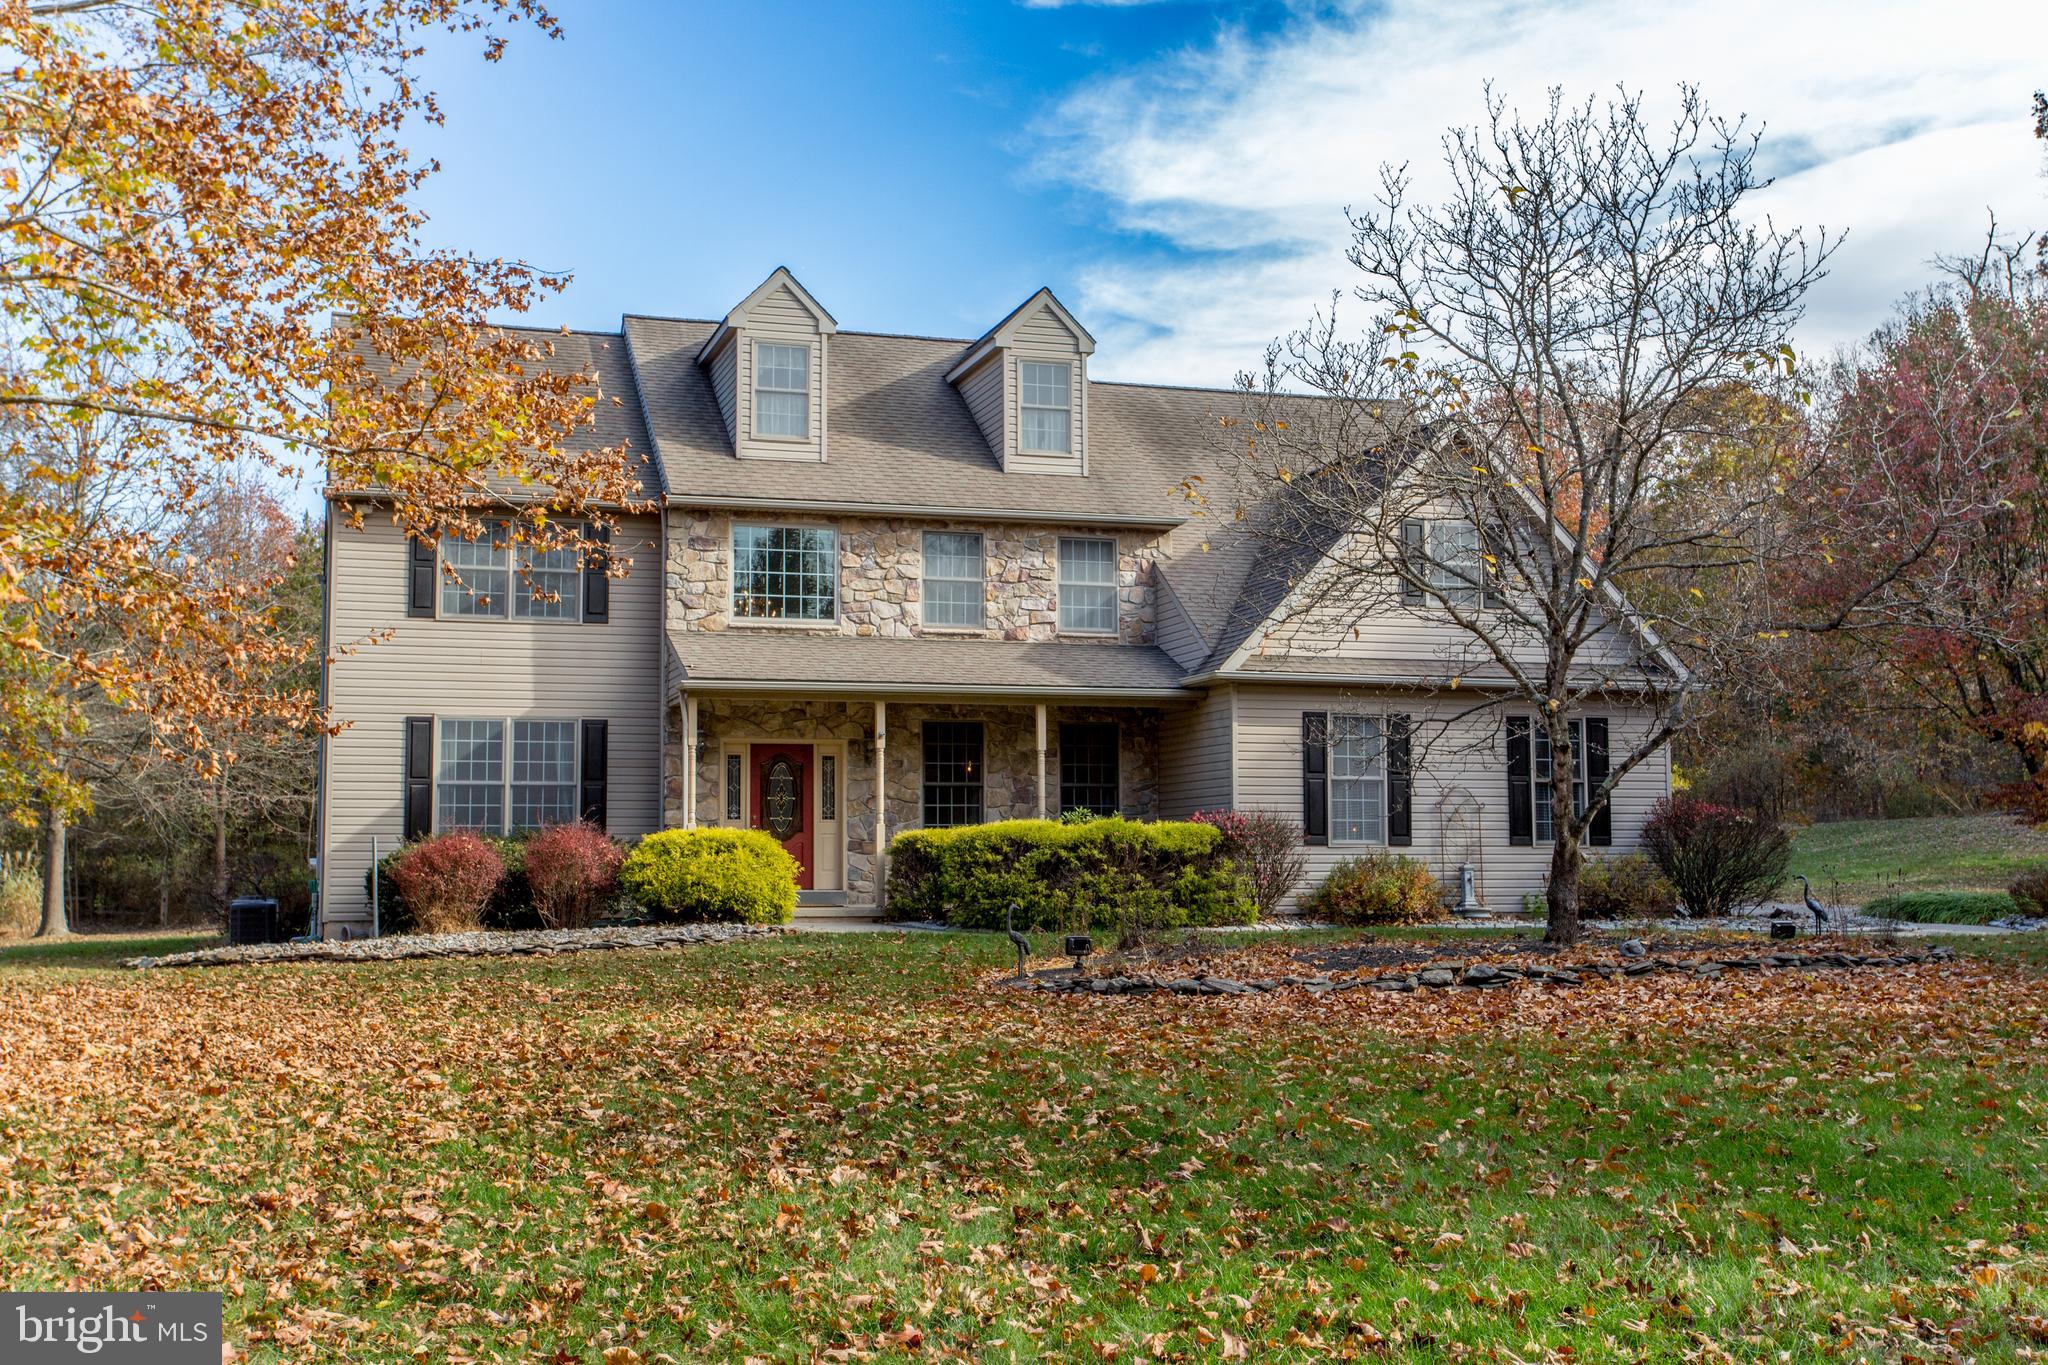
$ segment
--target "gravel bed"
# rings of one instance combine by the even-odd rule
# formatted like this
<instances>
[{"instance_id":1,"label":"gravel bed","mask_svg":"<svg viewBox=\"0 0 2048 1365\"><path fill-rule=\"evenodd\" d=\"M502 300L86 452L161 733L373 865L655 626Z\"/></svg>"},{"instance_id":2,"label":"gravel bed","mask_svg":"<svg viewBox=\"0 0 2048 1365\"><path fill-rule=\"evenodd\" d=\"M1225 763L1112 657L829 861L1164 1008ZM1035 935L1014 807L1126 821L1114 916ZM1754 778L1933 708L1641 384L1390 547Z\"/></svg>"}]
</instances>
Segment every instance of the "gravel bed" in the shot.
<instances>
[{"instance_id":1,"label":"gravel bed","mask_svg":"<svg viewBox=\"0 0 2048 1365\"><path fill-rule=\"evenodd\" d=\"M214 947L166 955L128 958L121 965L130 968L213 966L318 961L341 962L563 954L638 948L655 948L722 942L788 933L782 926L735 924L698 924L694 925L636 926L564 930L485 931L432 935L392 935L387 937Z\"/></svg>"}]
</instances>

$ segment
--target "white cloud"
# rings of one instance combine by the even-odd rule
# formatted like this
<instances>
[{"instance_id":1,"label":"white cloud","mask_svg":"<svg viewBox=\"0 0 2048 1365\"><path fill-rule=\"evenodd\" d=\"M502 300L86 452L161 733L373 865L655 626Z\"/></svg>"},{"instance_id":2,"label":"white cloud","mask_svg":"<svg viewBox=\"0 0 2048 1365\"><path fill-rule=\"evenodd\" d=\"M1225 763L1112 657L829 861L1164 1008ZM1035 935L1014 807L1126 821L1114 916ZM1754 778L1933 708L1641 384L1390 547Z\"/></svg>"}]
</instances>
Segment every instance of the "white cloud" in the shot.
<instances>
[{"instance_id":1,"label":"white cloud","mask_svg":"<svg viewBox=\"0 0 2048 1365\"><path fill-rule=\"evenodd\" d=\"M1382 162L1410 163L1425 198L1438 181L1439 140L1445 127L1478 120L1484 81L1527 111L1539 108L1552 85L1574 99L1610 94L1619 82L1646 93L1653 108L1683 81L1700 85L1715 111L1765 124L1764 167L1780 178L1755 201L1781 225L1851 230L1830 277L1815 292L1800 343L1811 351L1850 341L1881 320L1896 298L1926 280L1932 255L1966 249L1982 232L1988 205L2013 227L2041 222L2048 192L2026 110L2048 42L2048 6L1992 3L1788 4L1775 0L1670 5L1598 0L1542 5L1514 0L1391 0L1301 18L1274 36L1225 31L1207 45L1078 89L1047 115L1039 174L1091 191L1114 226L1134 234L1134 248L1084 270L1078 305L1100 337L1103 373L1217 382L1255 361L1262 346L1349 282L1343 207L1370 201Z\"/></svg>"}]
</instances>

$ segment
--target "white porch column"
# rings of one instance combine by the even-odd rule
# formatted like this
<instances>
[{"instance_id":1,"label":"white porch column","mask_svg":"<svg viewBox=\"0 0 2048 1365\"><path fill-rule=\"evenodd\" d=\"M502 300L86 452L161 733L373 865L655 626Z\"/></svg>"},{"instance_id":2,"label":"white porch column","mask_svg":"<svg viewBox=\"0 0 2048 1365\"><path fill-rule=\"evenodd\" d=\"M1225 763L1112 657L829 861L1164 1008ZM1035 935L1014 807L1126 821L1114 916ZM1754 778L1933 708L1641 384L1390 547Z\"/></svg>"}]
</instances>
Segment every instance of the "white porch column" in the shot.
<instances>
[{"instance_id":1,"label":"white porch column","mask_svg":"<svg viewBox=\"0 0 2048 1365\"><path fill-rule=\"evenodd\" d=\"M1036 814L1038 819L1045 820L1047 813L1047 795L1046 791L1048 739L1047 714L1048 708L1043 702L1035 706L1037 771L1036 778Z\"/></svg>"},{"instance_id":2,"label":"white porch column","mask_svg":"<svg viewBox=\"0 0 2048 1365\"><path fill-rule=\"evenodd\" d=\"M697 824L697 795L700 751L698 702L695 697L686 694L683 700L683 716L686 763L683 785L683 822L685 828L695 828Z\"/></svg>"},{"instance_id":3,"label":"white porch column","mask_svg":"<svg viewBox=\"0 0 2048 1365\"><path fill-rule=\"evenodd\" d=\"M886 852L888 837L886 794L887 702L878 698L874 704L874 734L875 845L873 863L876 880L875 901L878 910L886 906Z\"/></svg>"}]
</instances>

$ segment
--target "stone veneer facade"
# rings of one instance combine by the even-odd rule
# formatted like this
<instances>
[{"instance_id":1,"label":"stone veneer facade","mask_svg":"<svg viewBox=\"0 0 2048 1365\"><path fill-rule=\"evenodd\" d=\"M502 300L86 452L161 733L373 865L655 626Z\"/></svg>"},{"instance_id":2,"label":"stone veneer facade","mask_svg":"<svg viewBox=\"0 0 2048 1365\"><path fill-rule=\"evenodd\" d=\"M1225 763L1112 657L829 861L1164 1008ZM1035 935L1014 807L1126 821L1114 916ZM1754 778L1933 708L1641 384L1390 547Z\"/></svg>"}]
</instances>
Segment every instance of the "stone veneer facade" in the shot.
<instances>
[{"instance_id":1,"label":"stone veneer facade","mask_svg":"<svg viewBox=\"0 0 2048 1365\"><path fill-rule=\"evenodd\" d=\"M893 518L742 516L692 509L670 510L664 579L672 630L750 629L750 622L731 616L732 523L829 527L838 532L839 618L803 627L821 634L907 638L927 633L921 617L922 535L927 531L979 532L983 535L987 571L986 628L932 627L931 634L1014 640L1066 639L1149 645L1155 637L1154 567L1165 543L1159 534L1074 527ZM1119 554L1119 630L1116 637L1058 634L1058 541L1063 535L1117 540ZM766 629L799 628L780 623Z\"/></svg>"},{"instance_id":2,"label":"stone veneer facade","mask_svg":"<svg viewBox=\"0 0 2048 1365\"><path fill-rule=\"evenodd\" d=\"M841 798L846 840L846 891L852 904L875 904L875 806L873 702L706 697L698 699L700 753L695 780L699 824L724 824L720 745L727 740L834 739L848 744ZM922 825L922 723L929 720L975 720L984 724L984 816L988 821L1036 814L1035 713L1030 705L891 703L888 710L887 810L891 834ZM1057 814L1059 769L1058 728L1062 722L1116 721L1119 725L1119 775L1123 814L1149 820L1158 817L1160 712L1153 708L1051 705L1048 716L1047 812ZM664 823L671 827L683 824L686 755L680 706L668 711L667 770L664 775Z\"/></svg>"}]
</instances>

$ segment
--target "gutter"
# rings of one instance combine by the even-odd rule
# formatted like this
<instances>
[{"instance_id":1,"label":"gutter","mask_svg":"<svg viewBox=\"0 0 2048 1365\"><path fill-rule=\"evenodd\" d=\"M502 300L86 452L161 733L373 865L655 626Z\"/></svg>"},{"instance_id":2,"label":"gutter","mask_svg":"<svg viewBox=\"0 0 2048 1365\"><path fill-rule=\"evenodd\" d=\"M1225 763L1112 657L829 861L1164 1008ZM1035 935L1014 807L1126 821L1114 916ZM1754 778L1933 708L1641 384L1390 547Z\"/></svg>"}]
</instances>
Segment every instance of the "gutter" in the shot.
<instances>
[{"instance_id":1,"label":"gutter","mask_svg":"<svg viewBox=\"0 0 2048 1365\"><path fill-rule=\"evenodd\" d=\"M669 493L664 501L671 507L917 518L979 519L988 521L1171 530L1187 524L1188 518L1126 514L1033 511L982 507L955 507L920 504L878 504L823 500L736 497L727 495L685 496Z\"/></svg>"},{"instance_id":2,"label":"gutter","mask_svg":"<svg viewBox=\"0 0 2048 1365\"><path fill-rule=\"evenodd\" d=\"M1019 699L1050 698L1100 700L1138 699L1192 701L1185 687L1059 687L1008 685L939 685L924 683L771 680L751 679L693 679L686 676L670 686L668 700L672 700L686 692L713 693L817 694L904 697L999 697Z\"/></svg>"}]
</instances>

